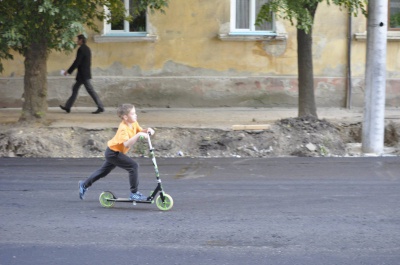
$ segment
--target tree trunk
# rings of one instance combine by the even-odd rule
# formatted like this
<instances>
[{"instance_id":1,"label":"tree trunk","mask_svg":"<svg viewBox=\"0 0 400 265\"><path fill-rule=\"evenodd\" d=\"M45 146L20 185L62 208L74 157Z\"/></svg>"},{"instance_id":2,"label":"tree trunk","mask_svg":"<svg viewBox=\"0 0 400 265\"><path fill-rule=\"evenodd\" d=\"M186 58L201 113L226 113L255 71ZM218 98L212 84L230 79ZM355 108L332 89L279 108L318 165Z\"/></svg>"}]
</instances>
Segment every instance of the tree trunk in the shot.
<instances>
[{"instance_id":1,"label":"tree trunk","mask_svg":"<svg viewBox=\"0 0 400 265\"><path fill-rule=\"evenodd\" d=\"M28 48L24 55L25 59L24 63L25 67L24 84L24 96L23 94L24 101L20 121L28 121L28 122L40 120L44 120L48 105L47 104L47 60L48 54L46 45L43 43L34 43Z\"/></svg>"},{"instance_id":2,"label":"tree trunk","mask_svg":"<svg viewBox=\"0 0 400 265\"><path fill-rule=\"evenodd\" d=\"M298 112L298 116L301 117L311 115L317 118L316 106L315 102L314 89L313 61L312 58L312 28L308 34L302 29L297 29L298 60L298 79L299 85Z\"/></svg>"},{"instance_id":3,"label":"tree trunk","mask_svg":"<svg viewBox=\"0 0 400 265\"><path fill-rule=\"evenodd\" d=\"M298 76L299 88L298 111L298 116L302 117L311 115L317 118L316 103L315 104L314 85L313 63L312 48L312 26L307 34L303 29L297 29L298 60ZM318 6L318 2L311 2L305 4L304 8L308 10L313 21L314 21L315 14Z\"/></svg>"}]
</instances>

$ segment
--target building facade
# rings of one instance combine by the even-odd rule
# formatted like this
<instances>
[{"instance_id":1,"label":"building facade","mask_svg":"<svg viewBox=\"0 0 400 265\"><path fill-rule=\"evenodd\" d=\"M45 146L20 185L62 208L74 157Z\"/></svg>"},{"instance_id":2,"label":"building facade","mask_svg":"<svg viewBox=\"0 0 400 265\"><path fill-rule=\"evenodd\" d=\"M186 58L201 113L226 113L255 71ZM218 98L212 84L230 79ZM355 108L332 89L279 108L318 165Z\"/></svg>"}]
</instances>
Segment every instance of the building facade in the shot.
<instances>
[{"instance_id":1,"label":"building facade","mask_svg":"<svg viewBox=\"0 0 400 265\"><path fill-rule=\"evenodd\" d=\"M89 46L92 50L92 82L106 107L115 106L124 101L143 107L297 107L298 89L296 27L276 16L273 22L254 27L254 19L260 4L268 0L175 0L170 3L165 13L143 14L130 23L122 21L118 24L111 25L100 22L101 33L87 32ZM364 100L364 86L367 20L362 15L351 17L337 6L322 4L318 6L313 29L313 55L316 107L362 107ZM386 105L390 107L400 107L400 24L396 19L400 11L400 0L388 0L389 22L388 28ZM60 76L60 70L68 68L75 58L75 52L68 54L52 52L48 61L48 106L57 106L63 103L70 95L75 73L68 77ZM0 107L18 107L22 105L24 65L23 57L16 55L14 61L4 61L5 70L0 77ZM75 106L92 106L93 102L82 88ZM125 0L128 6L134 1Z\"/></svg>"}]
</instances>

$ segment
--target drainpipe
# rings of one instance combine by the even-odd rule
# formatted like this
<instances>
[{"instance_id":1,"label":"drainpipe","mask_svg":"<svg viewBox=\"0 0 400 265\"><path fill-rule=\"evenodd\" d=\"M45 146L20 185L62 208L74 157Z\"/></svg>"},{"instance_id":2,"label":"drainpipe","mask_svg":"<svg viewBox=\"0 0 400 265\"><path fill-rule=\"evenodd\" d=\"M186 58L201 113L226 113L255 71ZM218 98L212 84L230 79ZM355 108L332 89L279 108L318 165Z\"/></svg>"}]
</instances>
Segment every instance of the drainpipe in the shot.
<instances>
[{"instance_id":1,"label":"drainpipe","mask_svg":"<svg viewBox=\"0 0 400 265\"><path fill-rule=\"evenodd\" d=\"M352 14L349 10L348 15L348 27L347 56L347 71L346 76L347 74L346 83L346 88L347 93L346 100L346 107L347 109L351 109L352 97L352 88L351 69L351 54L352 34Z\"/></svg>"}]
</instances>

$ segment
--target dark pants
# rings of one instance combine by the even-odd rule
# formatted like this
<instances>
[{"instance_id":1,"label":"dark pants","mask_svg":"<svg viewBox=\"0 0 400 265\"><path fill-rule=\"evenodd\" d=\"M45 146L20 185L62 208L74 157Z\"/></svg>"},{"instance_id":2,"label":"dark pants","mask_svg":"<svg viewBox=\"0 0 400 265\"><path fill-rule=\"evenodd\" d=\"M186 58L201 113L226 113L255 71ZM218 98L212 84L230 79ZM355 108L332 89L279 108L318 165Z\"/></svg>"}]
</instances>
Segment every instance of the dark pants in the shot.
<instances>
[{"instance_id":1,"label":"dark pants","mask_svg":"<svg viewBox=\"0 0 400 265\"><path fill-rule=\"evenodd\" d=\"M82 84L83 84L86 89L88 93L92 98L96 104L98 108L104 108L103 104L94 89L90 81L90 79L83 81L78 81L78 79L74 85L73 84L72 90L72 94L65 104L65 108L67 109L71 109L78 95L79 90Z\"/></svg>"},{"instance_id":2,"label":"dark pants","mask_svg":"<svg viewBox=\"0 0 400 265\"><path fill-rule=\"evenodd\" d=\"M91 176L84 181L84 186L87 188L91 186L95 182L101 178L106 177L115 167L119 167L128 171L129 174L130 190L133 194L137 192L139 183L138 178L138 173L139 165L132 159L126 155L120 152L113 151L108 147L105 152L105 157L106 161L103 164L101 168L91 174Z\"/></svg>"}]
</instances>

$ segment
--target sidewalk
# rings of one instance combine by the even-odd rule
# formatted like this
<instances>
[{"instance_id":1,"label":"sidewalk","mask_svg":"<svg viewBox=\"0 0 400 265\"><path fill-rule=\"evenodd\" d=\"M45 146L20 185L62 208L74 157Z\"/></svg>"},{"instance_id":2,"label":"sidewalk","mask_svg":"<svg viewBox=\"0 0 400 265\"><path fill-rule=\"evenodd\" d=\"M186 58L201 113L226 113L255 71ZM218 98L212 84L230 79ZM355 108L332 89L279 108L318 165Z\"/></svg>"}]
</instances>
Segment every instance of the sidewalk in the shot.
<instances>
[{"instance_id":1,"label":"sidewalk","mask_svg":"<svg viewBox=\"0 0 400 265\"><path fill-rule=\"evenodd\" d=\"M138 120L142 127L191 128L205 128L231 130L233 125L247 125L270 124L280 119L297 117L297 109L277 108L137 108ZM96 130L107 128L116 128L120 121L115 108L107 107L104 113L98 114L90 114L97 108L93 107L74 107L69 114L56 107L48 108L47 117L50 127L79 127ZM320 119L325 119L329 121L340 121L348 123L362 122L363 118L363 109L318 108L317 113ZM0 124L11 124L17 121L21 113L21 109L13 108L0 109ZM400 110L396 108L392 108L385 111L385 120L395 120L400 121Z\"/></svg>"}]
</instances>

